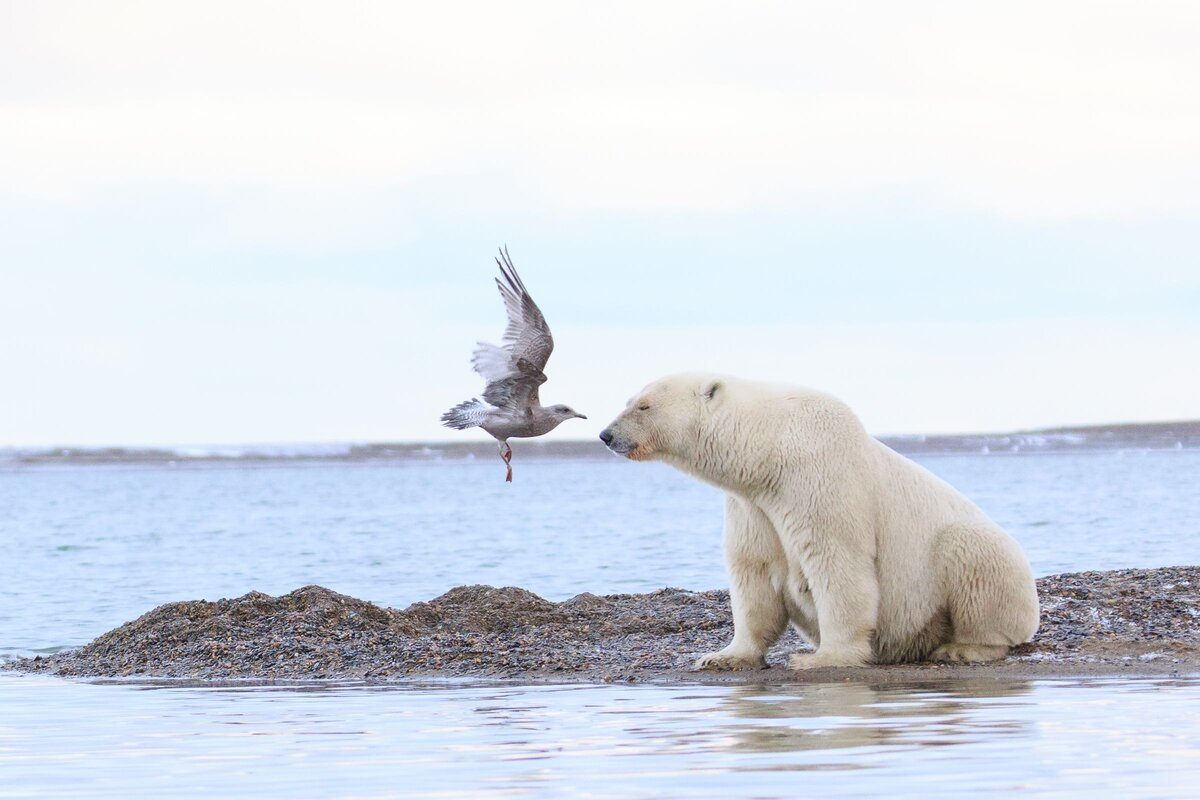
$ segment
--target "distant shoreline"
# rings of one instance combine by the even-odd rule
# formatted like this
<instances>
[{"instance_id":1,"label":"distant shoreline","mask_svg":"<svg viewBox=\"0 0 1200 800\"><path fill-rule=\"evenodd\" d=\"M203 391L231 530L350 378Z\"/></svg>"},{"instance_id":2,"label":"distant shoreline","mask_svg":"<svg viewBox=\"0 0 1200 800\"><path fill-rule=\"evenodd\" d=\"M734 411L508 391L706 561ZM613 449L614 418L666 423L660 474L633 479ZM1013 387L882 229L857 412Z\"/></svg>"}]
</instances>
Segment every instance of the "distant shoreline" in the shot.
<instances>
[{"instance_id":1,"label":"distant shoreline","mask_svg":"<svg viewBox=\"0 0 1200 800\"><path fill-rule=\"evenodd\" d=\"M154 465L188 464L388 462L472 460L497 456L494 443L471 441L316 444L261 444L161 447L58 447L0 448L0 465L77 464L131 464ZM1200 450L1200 420L1052 428L1005 433L894 435L876 437L885 444L904 455L983 455L1133 451ZM533 458L609 459L613 457L598 441L514 441L522 459Z\"/></svg>"}]
</instances>

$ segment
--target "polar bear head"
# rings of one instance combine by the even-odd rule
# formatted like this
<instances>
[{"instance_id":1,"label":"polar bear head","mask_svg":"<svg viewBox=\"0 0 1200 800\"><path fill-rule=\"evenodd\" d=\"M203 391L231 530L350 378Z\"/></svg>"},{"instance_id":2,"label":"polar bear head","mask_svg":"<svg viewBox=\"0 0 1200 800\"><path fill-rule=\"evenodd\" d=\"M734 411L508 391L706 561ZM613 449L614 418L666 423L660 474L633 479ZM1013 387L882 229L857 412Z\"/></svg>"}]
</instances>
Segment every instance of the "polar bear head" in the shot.
<instances>
[{"instance_id":1,"label":"polar bear head","mask_svg":"<svg viewBox=\"0 0 1200 800\"><path fill-rule=\"evenodd\" d=\"M702 447L712 430L712 417L725 400L727 380L723 376L695 373L684 373L666 377L651 383L629 401L626 407L599 436L605 445L614 452L636 461L659 460L683 464L693 464L700 460Z\"/></svg>"}]
</instances>

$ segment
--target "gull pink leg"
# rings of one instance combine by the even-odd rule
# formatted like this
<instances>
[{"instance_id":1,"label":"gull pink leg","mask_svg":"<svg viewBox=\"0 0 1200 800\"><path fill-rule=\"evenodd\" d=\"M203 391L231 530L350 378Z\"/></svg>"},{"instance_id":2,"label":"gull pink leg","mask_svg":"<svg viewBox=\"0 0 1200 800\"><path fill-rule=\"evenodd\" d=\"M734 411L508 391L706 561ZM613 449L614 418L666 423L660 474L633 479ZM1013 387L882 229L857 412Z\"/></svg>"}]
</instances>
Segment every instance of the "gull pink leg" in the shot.
<instances>
[{"instance_id":1,"label":"gull pink leg","mask_svg":"<svg viewBox=\"0 0 1200 800\"><path fill-rule=\"evenodd\" d=\"M512 469L510 461L511 461L512 451L511 446L509 446L505 443L506 450L500 454L505 463L507 468L506 478L506 482L512 482Z\"/></svg>"}]
</instances>

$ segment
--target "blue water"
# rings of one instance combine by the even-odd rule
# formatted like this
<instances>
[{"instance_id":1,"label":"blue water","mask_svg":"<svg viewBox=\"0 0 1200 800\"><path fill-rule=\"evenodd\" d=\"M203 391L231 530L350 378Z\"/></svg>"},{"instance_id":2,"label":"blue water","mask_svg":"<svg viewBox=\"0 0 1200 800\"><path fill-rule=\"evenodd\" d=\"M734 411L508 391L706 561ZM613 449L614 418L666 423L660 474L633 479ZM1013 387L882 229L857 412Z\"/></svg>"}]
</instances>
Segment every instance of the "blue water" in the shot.
<instances>
[{"instance_id":1,"label":"blue water","mask_svg":"<svg viewBox=\"0 0 1200 800\"><path fill-rule=\"evenodd\" d=\"M1193 681L967 681L886 688L853 682L804 686L499 686L195 688L95 685L37 677L0 678L0 796L75 797L583 797L989 797L1014 793L1048 796L1195 798L1200 772L1200 683Z\"/></svg>"},{"instance_id":2,"label":"blue water","mask_svg":"<svg viewBox=\"0 0 1200 800\"><path fill-rule=\"evenodd\" d=\"M897 687L844 683L810 686L495 686L444 684L380 688L352 685L203 687L112 684L0 673L0 797L17 796L491 796L546 797L884 795L943 793L1121 793L1137 797L1193 796L1200 777L1200 684L1192 681L964 681ZM8 466L0 474L0 656L47 652L79 644L166 601L239 595L253 589L279 594L310 582L399 608L464 583L516 584L555 600L581 592L647 591L666 585L703 589L725 586L720 550L721 495L662 466L619 461L519 460L514 485L503 484L500 462L397 462L382 464ZM968 494L1020 540L1039 575L1072 570L1200 563L1200 452L1188 451L928 457L921 462Z\"/></svg>"}]
</instances>

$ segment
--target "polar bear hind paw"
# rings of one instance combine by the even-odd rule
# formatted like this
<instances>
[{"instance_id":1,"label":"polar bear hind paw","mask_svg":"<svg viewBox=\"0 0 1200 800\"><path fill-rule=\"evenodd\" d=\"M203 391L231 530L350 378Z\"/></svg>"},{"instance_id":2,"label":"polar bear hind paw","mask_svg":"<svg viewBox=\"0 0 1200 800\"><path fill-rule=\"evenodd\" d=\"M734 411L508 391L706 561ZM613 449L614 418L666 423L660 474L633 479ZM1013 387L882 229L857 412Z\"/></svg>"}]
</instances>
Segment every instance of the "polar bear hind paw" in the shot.
<instances>
[{"instance_id":1,"label":"polar bear hind paw","mask_svg":"<svg viewBox=\"0 0 1200 800\"><path fill-rule=\"evenodd\" d=\"M693 667L696 670L754 670L767 668L767 663L764 656L751 656L732 654L719 651L703 655L695 661Z\"/></svg>"},{"instance_id":2,"label":"polar bear hind paw","mask_svg":"<svg viewBox=\"0 0 1200 800\"><path fill-rule=\"evenodd\" d=\"M1006 656L1009 650L1008 645L990 645L953 643L940 645L930 656L931 661L950 663L979 663L997 660Z\"/></svg>"},{"instance_id":3,"label":"polar bear hind paw","mask_svg":"<svg viewBox=\"0 0 1200 800\"><path fill-rule=\"evenodd\" d=\"M869 665L869 660L854 654L847 654L823 653L819 650L815 652L806 652L794 653L789 656L788 665L789 669L798 671L826 667L860 667Z\"/></svg>"}]
</instances>

